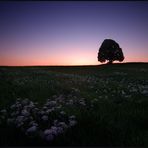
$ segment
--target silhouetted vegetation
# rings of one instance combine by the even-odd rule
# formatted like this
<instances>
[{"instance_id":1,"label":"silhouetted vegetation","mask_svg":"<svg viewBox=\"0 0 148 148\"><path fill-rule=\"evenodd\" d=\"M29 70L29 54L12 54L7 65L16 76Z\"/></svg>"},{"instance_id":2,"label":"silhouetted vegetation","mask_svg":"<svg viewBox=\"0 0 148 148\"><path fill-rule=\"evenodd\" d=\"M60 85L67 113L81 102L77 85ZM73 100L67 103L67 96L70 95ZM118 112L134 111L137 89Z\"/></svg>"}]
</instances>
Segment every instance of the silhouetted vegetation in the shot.
<instances>
[{"instance_id":1,"label":"silhouetted vegetation","mask_svg":"<svg viewBox=\"0 0 148 148\"><path fill-rule=\"evenodd\" d=\"M112 64L114 62L112 61L117 61L122 62L124 60L124 56L121 48L120 47L118 43L113 40L109 39L105 39L102 44L100 48L99 47L98 57L98 61L102 62L106 62L107 59L108 63L108 64Z\"/></svg>"}]
</instances>

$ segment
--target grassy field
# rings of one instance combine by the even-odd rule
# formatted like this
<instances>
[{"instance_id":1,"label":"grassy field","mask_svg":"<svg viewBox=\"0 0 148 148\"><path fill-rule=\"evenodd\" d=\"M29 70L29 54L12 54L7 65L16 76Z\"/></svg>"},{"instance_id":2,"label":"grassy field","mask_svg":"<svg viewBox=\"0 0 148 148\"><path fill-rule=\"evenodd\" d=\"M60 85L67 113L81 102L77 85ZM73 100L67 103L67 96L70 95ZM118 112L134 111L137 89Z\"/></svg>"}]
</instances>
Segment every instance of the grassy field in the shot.
<instances>
[{"instance_id":1,"label":"grassy field","mask_svg":"<svg viewBox=\"0 0 148 148\"><path fill-rule=\"evenodd\" d=\"M0 66L0 107L1 111L0 122L0 146L21 146L36 145L40 146L44 145L61 146L148 146L148 63L125 63L123 64L104 65L92 66L81 66L53 67L48 66L26 67L10 67ZM53 113L47 115L52 125L53 123L50 119L54 120L57 118L63 122L69 124L67 117L70 116L75 116L76 124L72 126L51 140L52 141L42 139L38 136L28 136L17 127L6 124L8 123L7 119L10 118L11 111L10 106L15 103L17 99L20 101L26 99L26 98L36 104L37 108L41 110L47 101L56 101ZM39 125L40 129L44 129L49 126L46 125L42 128L42 123L39 119L36 121ZM61 112L66 113L65 118L59 118ZM37 119L33 116L33 120ZM6 114L4 110L4 109L6 109Z\"/></svg>"}]
</instances>

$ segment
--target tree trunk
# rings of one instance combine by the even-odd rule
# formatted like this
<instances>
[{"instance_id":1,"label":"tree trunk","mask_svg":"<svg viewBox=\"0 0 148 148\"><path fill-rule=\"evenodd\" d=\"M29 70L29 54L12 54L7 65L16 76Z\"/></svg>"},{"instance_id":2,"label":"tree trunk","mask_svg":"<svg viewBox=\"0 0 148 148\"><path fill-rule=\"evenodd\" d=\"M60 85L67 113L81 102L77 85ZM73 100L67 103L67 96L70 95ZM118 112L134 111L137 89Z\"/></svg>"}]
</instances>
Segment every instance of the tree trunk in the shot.
<instances>
[{"instance_id":1,"label":"tree trunk","mask_svg":"<svg viewBox=\"0 0 148 148\"><path fill-rule=\"evenodd\" d=\"M110 61L106 64L112 64L114 62L112 60L108 60Z\"/></svg>"}]
</instances>

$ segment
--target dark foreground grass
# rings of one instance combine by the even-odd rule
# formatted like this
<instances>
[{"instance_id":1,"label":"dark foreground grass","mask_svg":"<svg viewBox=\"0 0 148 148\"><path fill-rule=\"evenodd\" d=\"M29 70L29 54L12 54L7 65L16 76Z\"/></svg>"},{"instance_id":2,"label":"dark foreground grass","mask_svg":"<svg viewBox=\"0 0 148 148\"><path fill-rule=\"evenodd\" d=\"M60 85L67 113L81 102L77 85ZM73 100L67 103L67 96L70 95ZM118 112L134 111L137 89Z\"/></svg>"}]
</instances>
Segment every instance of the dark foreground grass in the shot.
<instances>
[{"instance_id":1,"label":"dark foreground grass","mask_svg":"<svg viewBox=\"0 0 148 148\"><path fill-rule=\"evenodd\" d=\"M5 123L0 123L0 146L43 146L47 145L58 146L148 146L148 73L148 63L127 63L125 64L102 65L98 66L86 66L50 67L46 66L42 67L41 66L35 67L0 67L0 109L8 108L18 98L24 99L26 98L38 102L40 107L44 104L48 98L57 97L61 95L68 99L78 99L85 98L86 102L87 102L85 106L64 106L63 110L70 114L72 114L76 116L78 124L61 135L57 137L50 143L40 140L42 139L29 138L17 129L7 127ZM92 107L89 103L94 101Z\"/></svg>"}]
</instances>

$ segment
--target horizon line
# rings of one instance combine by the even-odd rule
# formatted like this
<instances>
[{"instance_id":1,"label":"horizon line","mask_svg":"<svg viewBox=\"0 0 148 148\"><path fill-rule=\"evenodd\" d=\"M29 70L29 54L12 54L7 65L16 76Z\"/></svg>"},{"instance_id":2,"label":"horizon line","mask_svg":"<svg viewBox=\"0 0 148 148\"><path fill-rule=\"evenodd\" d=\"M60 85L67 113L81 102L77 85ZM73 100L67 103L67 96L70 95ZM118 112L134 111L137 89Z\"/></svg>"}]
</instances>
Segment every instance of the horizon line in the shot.
<instances>
[{"instance_id":1,"label":"horizon line","mask_svg":"<svg viewBox=\"0 0 148 148\"><path fill-rule=\"evenodd\" d=\"M0 65L0 67L68 67L83 66L94 66L105 65L109 65L107 63L103 63L101 64L97 64L83 65ZM131 63L135 64L138 63L136 64L140 63L138 64L142 63L145 64L143 63L148 64L148 62L123 62L121 63L113 63L110 65L119 64L133 64Z\"/></svg>"}]
</instances>

